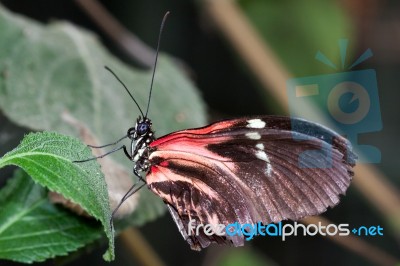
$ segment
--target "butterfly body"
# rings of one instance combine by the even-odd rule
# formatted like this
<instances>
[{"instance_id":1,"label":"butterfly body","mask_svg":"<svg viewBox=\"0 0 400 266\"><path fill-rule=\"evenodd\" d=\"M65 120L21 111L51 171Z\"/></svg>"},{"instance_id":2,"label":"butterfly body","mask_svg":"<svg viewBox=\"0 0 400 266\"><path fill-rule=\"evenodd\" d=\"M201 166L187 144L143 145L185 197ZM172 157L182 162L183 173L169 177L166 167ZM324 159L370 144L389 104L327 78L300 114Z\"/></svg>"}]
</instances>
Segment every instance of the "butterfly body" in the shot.
<instances>
[{"instance_id":1,"label":"butterfly body","mask_svg":"<svg viewBox=\"0 0 400 266\"><path fill-rule=\"evenodd\" d=\"M149 144L155 140L154 133L151 128L152 124L150 120L151 119L138 117L137 121L134 127L128 129L127 136L131 141L131 148L129 154L125 148L124 150L126 155L134 162L134 166L133 171L135 175L141 178L140 172L147 172L150 166L150 162L148 159L150 153L150 149Z\"/></svg>"},{"instance_id":2,"label":"butterfly body","mask_svg":"<svg viewBox=\"0 0 400 266\"><path fill-rule=\"evenodd\" d=\"M139 118L135 127L127 131L132 141L130 158L134 163L134 171L136 175L144 174L148 188L165 202L181 233L192 249L198 250L207 246L211 243L226 243L239 246L244 244L244 236L230 236L206 235L202 232L198 235L187 226L193 220L195 225L204 224L216 225L221 224L227 225L233 223L248 224L277 222L288 219L297 220L306 216L319 214L338 203L340 194L344 194L350 183L353 173L351 169L355 162L355 156L352 152L350 143L336 133L322 126L305 120L276 116L260 116L221 121L205 127L178 131L155 139L150 120Z\"/></svg>"}]
</instances>

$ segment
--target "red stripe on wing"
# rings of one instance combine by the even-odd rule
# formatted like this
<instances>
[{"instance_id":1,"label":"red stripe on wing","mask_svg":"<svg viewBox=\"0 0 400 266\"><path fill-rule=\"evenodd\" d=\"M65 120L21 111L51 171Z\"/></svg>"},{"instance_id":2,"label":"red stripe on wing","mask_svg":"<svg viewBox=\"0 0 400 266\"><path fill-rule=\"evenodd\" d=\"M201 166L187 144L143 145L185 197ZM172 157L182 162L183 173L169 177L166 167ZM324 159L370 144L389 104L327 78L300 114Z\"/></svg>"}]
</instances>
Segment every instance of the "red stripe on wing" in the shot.
<instances>
[{"instance_id":1,"label":"red stripe on wing","mask_svg":"<svg viewBox=\"0 0 400 266\"><path fill-rule=\"evenodd\" d=\"M240 121L242 121L242 119L238 119L234 120L228 120L215 123L205 127L190 129L174 132L164 136L150 143L150 147L156 147L166 142L169 142L175 139L184 137L186 135L205 135L218 131L233 127L234 125Z\"/></svg>"}]
</instances>

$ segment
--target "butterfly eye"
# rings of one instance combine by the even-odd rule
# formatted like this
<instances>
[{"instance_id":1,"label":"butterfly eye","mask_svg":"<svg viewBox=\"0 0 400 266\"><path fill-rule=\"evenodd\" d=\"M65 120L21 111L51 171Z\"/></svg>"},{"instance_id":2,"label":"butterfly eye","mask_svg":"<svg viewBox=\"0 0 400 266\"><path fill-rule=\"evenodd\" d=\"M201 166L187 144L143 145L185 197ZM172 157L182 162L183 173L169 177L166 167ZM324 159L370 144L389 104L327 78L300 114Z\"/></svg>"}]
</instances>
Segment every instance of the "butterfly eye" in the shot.
<instances>
[{"instance_id":1,"label":"butterfly eye","mask_svg":"<svg viewBox=\"0 0 400 266\"><path fill-rule=\"evenodd\" d=\"M146 123L141 123L137 124L137 129L136 131L138 135L142 135L148 132L149 128L149 125Z\"/></svg>"}]
</instances>

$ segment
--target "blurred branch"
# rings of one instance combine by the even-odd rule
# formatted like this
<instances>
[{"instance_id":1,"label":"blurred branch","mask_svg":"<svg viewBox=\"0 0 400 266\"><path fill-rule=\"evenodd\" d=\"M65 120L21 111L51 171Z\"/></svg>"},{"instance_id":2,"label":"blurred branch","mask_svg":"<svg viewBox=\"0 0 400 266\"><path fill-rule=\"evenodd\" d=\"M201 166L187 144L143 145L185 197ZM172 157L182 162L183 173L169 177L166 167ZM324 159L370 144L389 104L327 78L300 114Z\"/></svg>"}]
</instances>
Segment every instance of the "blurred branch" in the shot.
<instances>
[{"instance_id":1,"label":"blurred branch","mask_svg":"<svg viewBox=\"0 0 400 266\"><path fill-rule=\"evenodd\" d=\"M354 184L370 201L385 217L385 219L394 230L398 237L400 234L400 204L399 193L395 186L389 182L389 181L378 168L367 164L359 164L355 166L355 171Z\"/></svg>"},{"instance_id":2,"label":"blurred branch","mask_svg":"<svg viewBox=\"0 0 400 266\"><path fill-rule=\"evenodd\" d=\"M361 256L366 258L370 261L377 265L383 265L392 266L398 264L399 260L376 247L361 239L351 235L347 236L331 235L333 236L327 235L327 237L334 242L348 249ZM311 216L313 217L308 217L302 220L303 223L308 224L314 224L318 226L319 222L323 226L327 226L333 223L330 221L322 217L318 216Z\"/></svg>"},{"instance_id":3,"label":"blurred branch","mask_svg":"<svg viewBox=\"0 0 400 266\"><path fill-rule=\"evenodd\" d=\"M132 254L136 258L140 265L147 266L161 266L165 265L161 260L157 254L150 246L137 229L131 227L126 229L121 233L120 237L121 239Z\"/></svg>"},{"instance_id":4,"label":"blurred branch","mask_svg":"<svg viewBox=\"0 0 400 266\"><path fill-rule=\"evenodd\" d=\"M154 63L155 52L145 44L137 37L130 32L111 15L98 1L94 0L75 0L79 7L97 24L99 28L115 42L131 59L148 68L152 67Z\"/></svg>"},{"instance_id":5,"label":"blurred branch","mask_svg":"<svg viewBox=\"0 0 400 266\"><path fill-rule=\"evenodd\" d=\"M237 51L239 55L245 62L264 87L270 93L275 97L288 114L288 110L286 89L286 81L290 78L290 74L275 55L273 51L260 37L241 12L236 6L235 1L227 0L220 0L216 1L210 0L204 0L206 8L212 18L231 44Z\"/></svg>"},{"instance_id":6,"label":"blurred branch","mask_svg":"<svg viewBox=\"0 0 400 266\"><path fill-rule=\"evenodd\" d=\"M287 112L289 111L286 92L286 82L291 76L289 72L283 66L273 52L266 41L259 36L245 16L235 3L235 1L227 0L221 0L217 1L209 0L204 0L203 3L206 10L234 48L256 77L266 90L275 97ZM355 168L355 173L354 184L375 207L383 214L398 236L400 233L400 228L399 224L400 218L400 195L396 189L391 185L386 177L374 166L358 164ZM310 101L308 109L296 110L299 112L306 113L314 118L318 121L323 121L317 107ZM342 241L336 241L336 243L346 246ZM368 253L356 252L364 256ZM385 254L382 250L379 254ZM324 219L318 216L318 219Z\"/></svg>"}]
</instances>

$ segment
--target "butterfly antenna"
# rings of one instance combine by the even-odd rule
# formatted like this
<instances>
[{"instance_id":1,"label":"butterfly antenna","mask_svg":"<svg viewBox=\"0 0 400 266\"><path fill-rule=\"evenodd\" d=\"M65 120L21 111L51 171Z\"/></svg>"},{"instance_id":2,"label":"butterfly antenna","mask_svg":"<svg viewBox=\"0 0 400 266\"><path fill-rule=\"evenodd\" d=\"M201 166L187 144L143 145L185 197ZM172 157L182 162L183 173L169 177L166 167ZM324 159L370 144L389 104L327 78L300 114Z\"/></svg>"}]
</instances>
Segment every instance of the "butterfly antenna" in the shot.
<instances>
[{"instance_id":1,"label":"butterfly antenna","mask_svg":"<svg viewBox=\"0 0 400 266\"><path fill-rule=\"evenodd\" d=\"M154 65L151 82L149 95L147 107L146 114L144 117L146 118L148 113L151 97L153 85L156 68L158 59L159 50L161 37L163 30L165 22L167 18L170 13L168 10L165 14L161 23L158 39L157 47L156 52Z\"/></svg>"},{"instance_id":2,"label":"butterfly antenna","mask_svg":"<svg viewBox=\"0 0 400 266\"><path fill-rule=\"evenodd\" d=\"M114 72L107 66L105 66L105 69L109 71L122 85L130 96L137 106L139 110L142 115L142 117L145 117L139 105L135 99L126 86ZM146 114L147 116L147 111Z\"/></svg>"}]
</instances>

